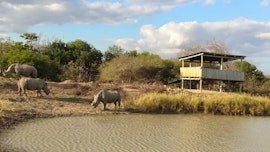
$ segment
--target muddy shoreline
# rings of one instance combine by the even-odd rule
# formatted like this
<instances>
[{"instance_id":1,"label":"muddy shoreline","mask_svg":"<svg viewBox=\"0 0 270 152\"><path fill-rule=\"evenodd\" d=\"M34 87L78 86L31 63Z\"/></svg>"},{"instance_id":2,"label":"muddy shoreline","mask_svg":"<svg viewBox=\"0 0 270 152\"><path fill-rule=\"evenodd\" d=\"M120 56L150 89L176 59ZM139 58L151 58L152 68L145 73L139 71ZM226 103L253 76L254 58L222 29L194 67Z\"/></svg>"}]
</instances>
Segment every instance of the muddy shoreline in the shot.
<instances>
[{"instance_id":1,"label":"muddy shoreline","mask_svg":"<svg viewBox=\"0 0 270 152\"><path fill-rule=\"evenodd\" d=\"M13 128L20 124L28 121L33 119L46 118L62 117L75 116L84 116L102 114L129 114L122 108L115 110L114 108L114 104L108 104L107 107L109 110L103 111L103 105L101 104L96 108L92 108L91 104L93 97L98 91L102 89L106 89L119 90L124 100L129 97L133 97L141 93L138 90L137 88L131 89L132 86L127 85L123 86L108 84L97 84L89 82L87 83L80 83L69 81L62 82L58 83L54 82L49 82L48 85L52 93L48 95L42 94L42 97L35 97L35 91L28 91L26 96L19 96L17 92L17 80L5 78L1 78L0 87L1 94L0 95L0 134L4 129L8 129ZM0 152L5 152L12 151L0 144Z\"/></svg>"},{"instance_id":2,"label":"muddy shoreline","mask_svg":"<svg viewBox=\"0 0 270 152\"><path fill-rule=\"evenodd\" d=\"M114 104L108 104L107 107L109 110L104 111L101 103L97 108L93 108L91 104L93 97L98 91L102 89L117 90L121 93L122 103L128 98L133 98L145 92L154 91L152 85L144 86L140 85L126 84L117 85L119 84L102 84L90 82L80 83L69 80L62 82L48 82L48 86L51 91L49 95L42 94L42 97L35 97L35 91L27 91L27 96L19 96L17 92L17 81L16 79L0 77L0 89L1 93L0 96L0 100L8 105L2 105L2 110L0 104L0 129L5 129L10 128L16 125L26 121L30 119L45 118L61 117L74 116L79 116L101 114L127 114L128 112L124 111L123 105L119 110L114 110Z\"/></svg>"}]
</instances>

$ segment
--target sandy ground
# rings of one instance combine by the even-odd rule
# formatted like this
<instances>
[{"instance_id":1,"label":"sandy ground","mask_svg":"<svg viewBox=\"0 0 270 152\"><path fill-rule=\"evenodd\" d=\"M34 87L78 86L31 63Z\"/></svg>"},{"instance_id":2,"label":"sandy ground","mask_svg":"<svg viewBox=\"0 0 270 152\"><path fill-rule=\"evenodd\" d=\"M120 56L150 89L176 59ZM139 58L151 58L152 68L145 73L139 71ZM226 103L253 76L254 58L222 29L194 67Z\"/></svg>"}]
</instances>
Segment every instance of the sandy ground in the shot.
<instances>
[{"instance_id":1,"label":"sandy ground","mask_svg":"<svg viewBox=\"0 0 270 152\"><path fill-rule=\"evenodd\" d=\"M8 128L27 120L37 118L44 118L66 116L74 116L96 114L116 114L129 113L124 110L123 106L119 109L115 110L114 104L107 104L107 108L110 110L103 111L103 103L99 104L97 108L93 108L91 104L93 97L99 90L104 89L117 90L120 92L122 100L122 105L124 105L123 102L129 98L134 98L138 96L143 93L150 92L157 92L164 91L163 85L151 84L136 84L123 84L119 85L109 84L102 84L94 83L90 82L84 83L73 82L69 80L62 82L57 83L55 82L48 82L48 86L51 92L48 96L43 92L42 97L35 97L35 91L27 91L27 96L19 96L17 92L17 81L16 79L0 77L0 90L1 92L0 97L0 101L8 101L9 105L8 110L4 110L0 111L0 133L1 129Z\"/></svg>"}]
</instances>

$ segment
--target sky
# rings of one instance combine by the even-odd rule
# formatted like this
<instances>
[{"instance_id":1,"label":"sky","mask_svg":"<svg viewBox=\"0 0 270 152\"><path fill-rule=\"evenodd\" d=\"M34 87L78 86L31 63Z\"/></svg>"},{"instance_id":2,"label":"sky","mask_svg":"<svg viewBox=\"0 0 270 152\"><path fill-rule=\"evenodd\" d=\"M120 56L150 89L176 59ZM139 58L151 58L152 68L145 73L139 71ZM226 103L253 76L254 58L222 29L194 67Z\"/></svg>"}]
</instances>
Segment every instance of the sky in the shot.
<instances>
[{"instance_id":1,"label":"sky","mask_svg":"<svg viewBox=\"0 0 270 152\"><path fill-rule=\"evenodd\" d=\"M241 55L246 56L245 60L254 65L266 75L270 75L270 0L104 0L100 1L94 0L48 0L44 1L34 0L0 0L0 38L9 38L15 41L24 41L19 36L24 33L35 33L39 35L42 42L51 41L59 39L65 42L69 42L78 39L85 41L93 46L100 51L105 52L109 46L117 45L128 51L133 50L140 52L146 51L156 54L165 59L178 58L181 50L193 45L204 45L214 40L224 43L231 51L232 54Z\"/></svg>"}]
</instances>

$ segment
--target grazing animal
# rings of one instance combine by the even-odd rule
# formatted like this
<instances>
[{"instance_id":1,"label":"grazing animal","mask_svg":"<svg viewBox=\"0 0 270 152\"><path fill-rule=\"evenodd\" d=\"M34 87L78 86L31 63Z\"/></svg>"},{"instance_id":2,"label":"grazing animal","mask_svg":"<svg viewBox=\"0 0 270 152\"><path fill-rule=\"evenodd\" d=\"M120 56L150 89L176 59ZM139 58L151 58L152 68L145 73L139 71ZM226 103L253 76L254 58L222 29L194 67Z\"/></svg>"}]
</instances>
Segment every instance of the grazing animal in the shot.
<instances>
[{"instance_id":1,"label":"grazing animal","mask_svg":"<svg viewBox=\"0 0 270 152\"><path fill-rule=\"evenodd\" d=\"M21 76L36 78L37 76L37 69L33 66L32 66L25 64L21 64L15 63L11 65L10 65L6 71L3 71L3 76L8 76L12 73L16 73L17 76L23 75Z\"/></svg>"},{"instance_id":2,"label":"grazing animal","mask_svg":"<svg viewBox=\"0 0 270 152\"><path fill-rule=\"evenodd\" d=\"M94 97L94 99L91 105L94 106L95 109L101 101L102 102L104 106L104 110L108 110L106 108L106 104L109 103L114 103L115 105L115 109L117 105L117 101L118 103L119 109L120 107L121 97L119 92L118 91L102 90L98 92Z\"/></svg>"},{"instance_id":3,"label":"grazing animal","mask_svg":"<svg viewBox=\"0 0 270 152\"><path fill-rule=\"evenodd\" d=\"M22 91L27 97L26 92L26 90L36 90L36 97L41 96L41 90L43 90L47 95L51 92L50 91L48 88L47 84L43 79L37 78L22 77L18 82L17 84L18 86L18 92L21 97L21 95Z\"/></svg>"}]
</instances>

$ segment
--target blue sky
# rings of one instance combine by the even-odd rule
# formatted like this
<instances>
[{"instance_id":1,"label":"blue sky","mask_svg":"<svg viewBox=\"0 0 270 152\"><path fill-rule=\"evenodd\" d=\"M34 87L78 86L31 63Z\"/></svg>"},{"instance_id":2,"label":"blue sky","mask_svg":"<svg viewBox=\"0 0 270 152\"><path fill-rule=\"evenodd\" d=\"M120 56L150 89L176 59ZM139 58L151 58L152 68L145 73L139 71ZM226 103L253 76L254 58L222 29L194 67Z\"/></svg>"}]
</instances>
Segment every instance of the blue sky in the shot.
<instances>
[{"instance_id":1,"label":"blue sky","mask_svg":"<svg viewBox=\"0 0 270 152\"><path fill-rule=\"evenodd\" d=\"M0 37L5 38L9 37L13 40L18 41L23 41L19 37L22 33L29 32L34 32L40 35L41 39L40 42L52 41L58 39L68 42L78 39L84 40L103 52L110 46L115 44L120 46L126 50L148 51L159 55L163 58L177 58L182 50L188 46L200 44L204 45L208 42L215 40L225 43L233 54L245 55L247 61L253 64L266 75L270 75L270 37L270 0L254 0L250 1L244 0L152 0L105 0L101 1L91 0L48 0L44 1L30 0L0 0Z\"/></svg>"}]
</instances>

